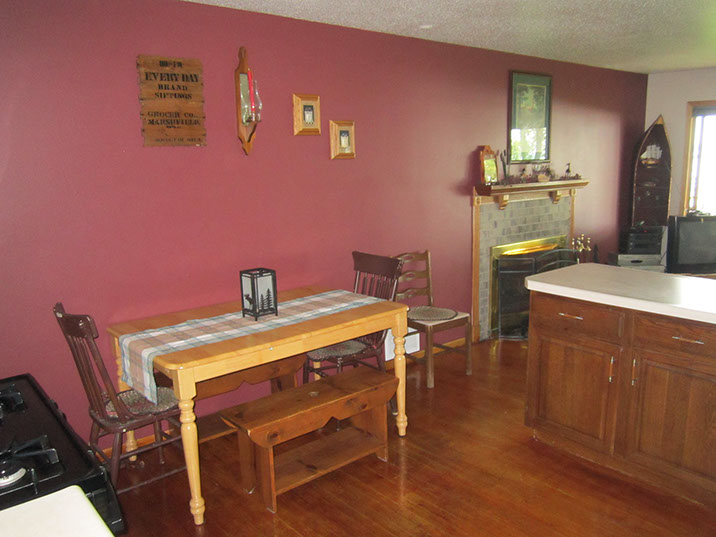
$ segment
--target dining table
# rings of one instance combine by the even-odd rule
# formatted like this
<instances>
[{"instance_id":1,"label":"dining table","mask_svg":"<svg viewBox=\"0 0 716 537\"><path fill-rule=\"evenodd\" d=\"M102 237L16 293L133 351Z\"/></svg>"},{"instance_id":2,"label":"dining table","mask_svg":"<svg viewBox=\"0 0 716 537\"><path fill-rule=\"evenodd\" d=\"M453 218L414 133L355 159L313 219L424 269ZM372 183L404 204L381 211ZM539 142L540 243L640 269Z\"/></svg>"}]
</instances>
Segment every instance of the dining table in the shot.
<instances>
[{"instance_id":1,"label":"dining table","mask_svg":"<svg viewBox=\"0 0 716 537\"><path fill-rule=\"evenodd\" d=\"M108 327L112 351L117 361L120 389L133 385L127 370L127 342L139 339L142 335L164 330L174 330L178 326L229 316L236 321L223 322L225 333L224 339L205 334L190 345L176 345L155 356L149 353L151 359L145 366L163 374L170 379L180 409L181 435L191 496L189 509L197 526L203 524L206 505L201 492L199 438L194 407L198 393L219 394L222 390L222 380L234 373L383 330L391 329L395 345L392 371L399 380L396 394L397 414L395 419L398 435L405 436L408 422L405 408L406 369L404 340L407 329L407 306L397 302L375 299L360 301L361 295L314 286L278 291L279 315L263 317L256 321L252 318L241 319L243 301L237 300L116 323ZM318 299L333 294L341 296L350 305L332 309L313 306ZM285 311L296 302L301 302L307 314L281 321ZM249 329L226 330L226 323L240 325ZM133 435L128 435L127 444L129 449L137 445ZM213 327L214 321L207 322L206 326ZM266 326L258 326L264 320ZM254 322L256 329L250 329Z\"/></svg>"}]
</instances>

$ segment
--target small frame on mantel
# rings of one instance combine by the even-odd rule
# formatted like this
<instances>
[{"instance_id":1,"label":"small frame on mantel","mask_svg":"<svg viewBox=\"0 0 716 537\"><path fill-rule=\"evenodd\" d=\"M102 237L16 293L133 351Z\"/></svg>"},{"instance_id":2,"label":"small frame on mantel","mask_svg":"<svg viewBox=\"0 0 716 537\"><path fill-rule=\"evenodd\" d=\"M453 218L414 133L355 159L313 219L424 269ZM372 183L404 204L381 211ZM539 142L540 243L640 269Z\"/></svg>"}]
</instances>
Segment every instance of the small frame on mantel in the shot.
<instances>
[{"instance_id":1,"label":"small frame on mantel","mask_svg":"<svg viewBox=\"0 0 716 537\"><path fill-rule=\"evenodd\" d=\"M496 184L498 180L497 154L493 151L489 145L484 146L479 146L478 148L480 160L480 172L481 184L486 185Z\"/></svg>"},{"instance_id":2,"label":"small frame on mantel","mask_svg":"<svg viewBox=\"0 0 716 537\"><path fill-rule=\"evenodd\" d=\"M293 119L294 135L321 135L320 107L320 98L318 95L298 94L293 94Z\"/></svg>"},{"instance_id":3,"label":"small frame on mantel","mask_svg":"<svg viewBox=\"0 0 716 537\"><path fill-rule=\"evenodd\" d=\"M356 157L355 140L355 121L331 121L329 123L330 144L331 152L331 159L352 159Z\"/></svg>"}]
</instances>

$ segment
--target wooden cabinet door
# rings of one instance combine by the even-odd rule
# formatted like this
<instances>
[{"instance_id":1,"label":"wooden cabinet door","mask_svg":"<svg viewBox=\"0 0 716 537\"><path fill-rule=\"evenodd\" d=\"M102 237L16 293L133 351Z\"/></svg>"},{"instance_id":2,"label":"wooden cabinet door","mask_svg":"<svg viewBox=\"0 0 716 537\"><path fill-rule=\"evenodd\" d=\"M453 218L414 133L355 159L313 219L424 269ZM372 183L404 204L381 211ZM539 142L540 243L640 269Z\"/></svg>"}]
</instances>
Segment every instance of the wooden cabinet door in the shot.
<instances>
[{"instance_id":1,"label":"wooden cabinet door","mask_svg":"<svg viewBox=\"0 0 716 537\"><path fill-rule=\"evenodd\" d=\"M617 365L622 352L619 346L595 340L588 340L575 337L569 340L538 329L533 323L530 333L528 375L528 397L526 421L530 426L550 432L600 451L611 453L613 448L615 420L616 380Z\"/></svg>"},{"instance_id":2,"label":"wooden cabinet door","mask_svg":"<svg viewBox=\"0 0 716 537\"><path fill-rule=\"evenodd\" d=\"M626 458L633 461L679 478L704 485L704 480L711 483L706 487L716 491L716 359L704 356L664 353L636 348L633 352L634 365L632 376Z\"/></svg>"}]
</instances>

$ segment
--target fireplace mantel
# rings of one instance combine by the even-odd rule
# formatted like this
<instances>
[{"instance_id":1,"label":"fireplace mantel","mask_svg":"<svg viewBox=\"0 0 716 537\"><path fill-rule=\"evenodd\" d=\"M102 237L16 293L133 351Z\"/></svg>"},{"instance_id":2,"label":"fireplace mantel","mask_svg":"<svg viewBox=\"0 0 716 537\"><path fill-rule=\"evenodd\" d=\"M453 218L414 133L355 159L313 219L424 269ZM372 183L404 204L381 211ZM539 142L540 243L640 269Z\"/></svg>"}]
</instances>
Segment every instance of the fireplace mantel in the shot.
<instances>
[{"instance_id":1,"label":"fireplace mantel","mask_svg":"<svg viewBox=\"0 0 716 537\"><path fill-rule=\"evenodd\" d=\"M574 190L586 187L590 181L582 179L574 179L572 180L565 180L504 185L481 185L477 187L473 187L473 197L477 204L482 203L478 198L491 198L494 202L498 203L500 209L504 209L507 205L510 199L518 199L522 200L531 199L537 199L547 197L551 198L554 203L557 203L565 193L574 194Z\"/></svg>"}]
</instances>

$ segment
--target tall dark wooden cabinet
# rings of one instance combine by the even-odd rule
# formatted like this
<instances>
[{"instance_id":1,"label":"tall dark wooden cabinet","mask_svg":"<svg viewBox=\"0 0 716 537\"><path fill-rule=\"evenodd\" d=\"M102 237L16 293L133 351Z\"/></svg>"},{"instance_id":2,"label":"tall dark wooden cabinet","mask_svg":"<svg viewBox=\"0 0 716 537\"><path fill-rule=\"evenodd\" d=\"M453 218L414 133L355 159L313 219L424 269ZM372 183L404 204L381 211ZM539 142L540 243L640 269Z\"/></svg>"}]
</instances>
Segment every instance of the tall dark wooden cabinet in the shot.
<instances>
[{"instance_id":1,"label":"tall dark wooden cabinet","mask_svg":"<svg viewBox=\"0 0 716 537\"><path fill-rule=\"evenodd\" d=\"M638 146L633 171L631 226L667 226L671 178L671 161L670 148L662 116L659 116L643 135Z\"/></svg>"}]
</instances>

